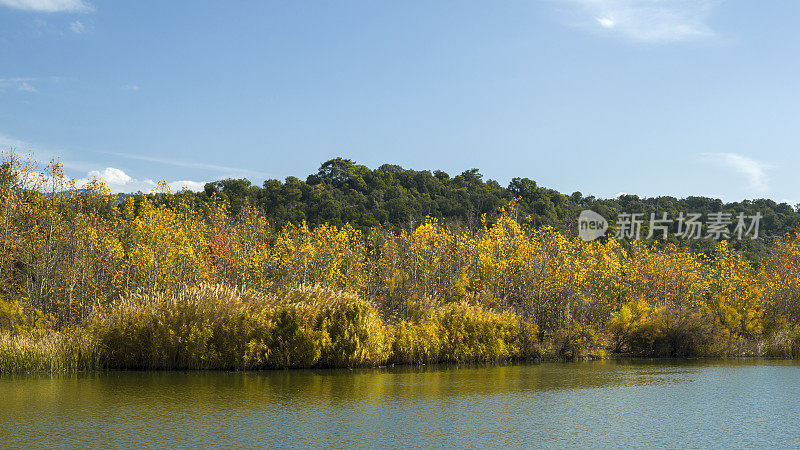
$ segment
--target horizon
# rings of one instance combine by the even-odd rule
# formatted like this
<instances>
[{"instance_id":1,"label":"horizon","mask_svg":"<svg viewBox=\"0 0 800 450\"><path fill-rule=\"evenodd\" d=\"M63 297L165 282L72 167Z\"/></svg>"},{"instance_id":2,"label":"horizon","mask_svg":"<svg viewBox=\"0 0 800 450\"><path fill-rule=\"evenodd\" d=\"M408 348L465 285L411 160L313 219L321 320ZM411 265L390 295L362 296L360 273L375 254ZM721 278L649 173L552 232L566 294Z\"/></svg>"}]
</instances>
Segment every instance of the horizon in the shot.
<instances>
[{"instance_id":1,"label":"horizon","mask_svg":"<svg viewBox=\"0 0 800 450\"><path fill-rule=\"evenodd\" d=\"M317 171L300 175L287 175L281 179L277 178L268 178L259 183L244 177L231 177L214 180L192 187L187 185L185 181L171 181L161 178L142 180L150 189L124 192L111 189L107 179L115 180L127 174L111 172L107 169L87 178L76 178L66 175L68 179L74 181L76 189L83 190L90 181L99 181L114 194L127 196L134 195L141 195L160 194L164 192L158 190L161 182L173 193L188 191L198 193L204 190L205 184L228 180L244 179L251 183L251 186L262 188L267 181L274 180L284 183L287 178L293 177L305 183L309 176L316 175ZM569 197L576 193L580 193L584 198L593 197L597 201L617 200L627 196L634 197L643 200L653 200L663 198L672 198L679 201L695 198L715 200L720 200L724 205L748 203L753 203L761 201L770 201L778 205L787 205L795 211L800 211L800 204L792 204L785 201L779 201L766 197L728 201L722 198L699 195L676 196L663 194L664 195L644 196L633 193L621 192L613 196L601 197L576 191L568 192L558 190L548 186L540 185L536 180L532 179L538 188L556 191L564 196ZM511 182L504 184L487 176L478 168L470 168L458 173L452 173L438 169L431 168L427 169L399 166L402 170L410 170L416 172L427 172L434 174L440 171L453 178L472 170L476 170L483 183L493 182L497 183L504 189L509 189ZM39 168L35 170L42 170L47 163L34 158L30 160ZM381 166L371 167L343 157L356 165L362 165L373 171L378 170ZM321 165L327 162L341 157L334 157L320 163ZM19 152L14 151L9 154L19 155ZM62 165L58 157L54 159ZM529 178L524 176L514 177L515 178Z\"/></svg>"}]
</instances>

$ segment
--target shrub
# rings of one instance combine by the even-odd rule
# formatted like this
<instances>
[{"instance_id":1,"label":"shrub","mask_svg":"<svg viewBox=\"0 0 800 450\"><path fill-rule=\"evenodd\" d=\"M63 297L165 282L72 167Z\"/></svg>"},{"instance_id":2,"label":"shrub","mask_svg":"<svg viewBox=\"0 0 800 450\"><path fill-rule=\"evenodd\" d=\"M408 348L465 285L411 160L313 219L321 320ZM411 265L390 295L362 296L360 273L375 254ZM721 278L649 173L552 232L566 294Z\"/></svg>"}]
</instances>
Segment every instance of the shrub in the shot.
<instances>
[{"instance_id":1,"label":"shrub","mask_svg":"<svg viewBox=\"0 0 800 450\"><path fill-rule=\"evenodd\" d=\"M101 358L97 343L90 337L74 331L66 333L30 333L23 335L14 335L7 333L0 333L0 374L42 372L50 373L69 372L74 372L100 369L104 367L104 362Z\"/></svg>"},{"instance_id":2,"label":"shrub","mask_svg":"<svg viewBox=\"0 0 800 450\"><path fill-rule=\"evenodd\" d=\"M405 320L401 321L395 328L392 349L392 361L405 364L421 364L434 363L439 361L441 346L439 325L437 321L429 317L417 323L410 322Z\"/></svg>"},{"instance_id":3,"label":"shrub","mask_svg":"<svg viewBox=\"0 0 800 450\"><path fill-rule=\"evenodd\" d=\"M651 356L672 357L727 356L732 350L733 341L730 331L719 322L717 315L708 311L689 308L669 307L655 307L641 299L625 304L609 323L609 328L616 340L616 351L627 350L635 354Z\"/></svg>"},{"instance_id":4,"label":"shrub","mask_svg":"<svg viewBox=\"0 0 800 450\"><path fill-rule=\"evenodd\" d=\"M352 296L343 296L328 305L323 309L323 322L325 326L329 345L325 347L322 356L322 363L329 366L360 366L380 364L388 359L390 346L390 338L380 319L376 310L370 303Z\"/></svg>"},{"instance_id":5,"label":"shrub","mask_svg":"<svg viewBox=\"0 0 800 450\"><path fill-rule=\"evenodd\" d=\"M773 333L765 339L762 352L764 356L780 358L800 358L800 329L796 328L794 329L783 329Z\"/></svg>"},{"instance_id":6,"label":"shrub","mask_svg":"<svg viewBox=\"0 0 800 450\"><path fill-rule=\"evenodd\" d=\"M290 291L281 297L267 296L209 285L203 285L172 295L143 295L121 300L110 307L96 312L92 317L89 328L100 344L111 367L130 368L234 369L377 365L388 358L388 337L373 306L349 294L319 288L301 287Z\"/></svg>"},{"instance_id":7,"label":"shrub","mask_svg":"<svg viewBox=\"0 0 800 450\"><path fill-rule=\"evenodd\" d=\"M196 288L188 288L176 294L168 295L139 295L118 301L107 308L94 312L88 326L101 345L110 367L156 369L175 368L190 369L213 368L245 368L244 357L250 341L265 338L270 329L270 313L257 306L265 304L264 299L232 289L203 285Z\"/></svg>"},{"instance_id":8,"label":"shrub","mask_svg":"<svg viewBox=\"0 0 800 450\"><path fill-rule=\"evenodd\" d=\"M539 329L533 316L524 316L520 318L520 356L528 358L540 358L544 356L539 337Z\"/></svg>"},{"instance_id":9,"label":"shrub","mask_svg":"<svg viewBox=\"0 0 800 450\"><path fill-rule=\"evenodd\" d=\"M520 357L520 332L519 321L513 313L492 311L477 305L471 305L464 302L454 302L431 309L419 320L414 324L403 320L397 328L393 347L394 353L393 361L411 363L434 362L454 362L458 363L479 362L494 362Z\"/></svg>"},{"instance_id":10,"label":"shrub","mask_svg":"<svg viewBox=\"0 0 800 450\"><path fill-rule=\"evenodd\" d=\"M605 356L605 352L600 346L598 333L587 325L576 323L571 326L560 329L554 335L552 342L552 348L553 356L564 359L580 360L587 359L600 359Z\"/></svg>"},{"instance_id":11,"label":"shrub","mask_svg":"<svg viewBox=\"0 0 800 450\"><path fill-rule=\"evenodd\" d=\"M24 303L21 301L7 301L0 298L0 330L4 330L10 332L14 332L26 327L28 325L28 321L24 313Z\"/></svg>"}]
</instances>

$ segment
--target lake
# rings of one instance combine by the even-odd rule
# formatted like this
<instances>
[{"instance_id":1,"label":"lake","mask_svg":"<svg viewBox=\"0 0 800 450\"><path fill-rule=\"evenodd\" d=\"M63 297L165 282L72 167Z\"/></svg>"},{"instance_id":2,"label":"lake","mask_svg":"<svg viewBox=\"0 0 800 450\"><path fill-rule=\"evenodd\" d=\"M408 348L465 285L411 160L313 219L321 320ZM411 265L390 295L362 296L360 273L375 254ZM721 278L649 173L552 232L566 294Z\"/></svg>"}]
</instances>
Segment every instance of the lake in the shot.
<instances>
[{"instance_id":1,"label":"lake","mask_svg":"<svg viewBox=\"0 0 800 450\"><path fill-rule=\"evenodd\" d=\"M476 367L429 366L347 370L307 370L240 373L216 372L116 372L67 376L0 376L0 441L4 447L33 446L265 446L340 447L417 446L477 447L498 446L573 447L644 446L685 447L734 445L738 447L765 446L800 447L800 363L783 361L604 361L579 363L550 363Z\"/></svg>"}]
</instances>

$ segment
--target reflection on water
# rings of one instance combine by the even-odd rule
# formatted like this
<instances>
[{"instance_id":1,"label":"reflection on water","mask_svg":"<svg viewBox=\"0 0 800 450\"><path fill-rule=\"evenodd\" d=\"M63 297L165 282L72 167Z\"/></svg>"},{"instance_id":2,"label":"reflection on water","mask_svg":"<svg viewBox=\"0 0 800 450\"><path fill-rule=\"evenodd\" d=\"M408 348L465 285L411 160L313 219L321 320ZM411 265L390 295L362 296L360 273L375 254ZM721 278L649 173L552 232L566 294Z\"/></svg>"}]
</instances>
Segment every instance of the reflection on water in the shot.
<instances>
[{"instance_id":1,"label":"reflection on water","mask_svg":"<svg viewBox=\"0 0 800 450\"><path fill-rule=\"evenodd\" d=\"M39 445L132 445L361 446L437 445L483 447L487 445L512 446L714 446L733 443L739 446L800 446L800 365L778 361L712 362L618 362L614 361L477 367L409 367L356 370L284 371L240 373L210 372L120 372L72 376L29 376L0 378L0 436L4 446Z\"/></svg>"}]
</instances>

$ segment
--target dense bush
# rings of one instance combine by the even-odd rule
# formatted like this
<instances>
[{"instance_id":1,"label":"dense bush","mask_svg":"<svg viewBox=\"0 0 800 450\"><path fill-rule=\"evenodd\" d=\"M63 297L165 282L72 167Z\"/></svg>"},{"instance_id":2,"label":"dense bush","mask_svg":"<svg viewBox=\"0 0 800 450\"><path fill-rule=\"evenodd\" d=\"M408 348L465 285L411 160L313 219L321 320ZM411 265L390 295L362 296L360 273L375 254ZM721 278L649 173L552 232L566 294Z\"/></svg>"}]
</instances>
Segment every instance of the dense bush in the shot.
<instances>
[{"instance_id":1,"label":"dense bush","mask_svg":"<svg viewBox=\"0 0 800 450\"><path fill-rule=\"evenodd\" d=\"M57 372L72 372L101 369L106 365L96 341L91 336L83 334L82 330L71 330L67 332L53 333L40 333L28 332L24 334L12 334L5 332L0 332L0 373Z\"/></svg>"},{"instance_id":2,"label":"dense bush","mask_svg":"<svg viewBox=\"0 0 800 450\"><path fill-rule=\"evenodd\" d=\"M172 295L142 295L125 299L93 314L89 327L92 335L98 342L109 367L126 368L179 368L196 369L231 368L240 369L333 366L358 366L379 364L388 358L388 337L375 309L370 304L351 295L328 290L303 287L287 293L283 299L215 286L204 285Z\"/></svg>"},{"instance_id":3,"label":"dense bush","mask_svg":"<svg viewBox=\"0 0 800 450\"><path fill-rule=\"evenodd\" d=\"M187 289L174 295L153 294L132 296L96 310L89 320L88 328L99 343L110 367L129 368L244 368L243 359L249 344L254 341L264 340L271 341L271 328L273 324L271 311L255 306L261 304L266 305L265 298L220 287L202 286Z\"/></svg>"},{"instance_id":4,"label":"dense bush","mask_svg":"<svg viewBox=\"0 0 800 450\"><path fill-rule=\"evenodd\" d=\"M524 356L521 332L517 316L509 312L497 312L464 302L459 302L436 306L429 306L415 322L403 321L396 327L393 349L393 361L404 363L454 362L458 363L473 362L496 362Z\"/></svg>"},{"instance_id":5,"label":"dense bush","mask_svg":"<svg viewBox=\"0 0 800 450\"><path fill-rule=\"evenodd\" d=\"M672 357L725 356L733 353L734 345L730 330L724 327L717 316L707 311L684 308L679 309L671 307L655 307L642 300L637 300L624 305L608 324L616 340L616 350L625 350L638 355Z\"/></svg>"}]
</instances>

